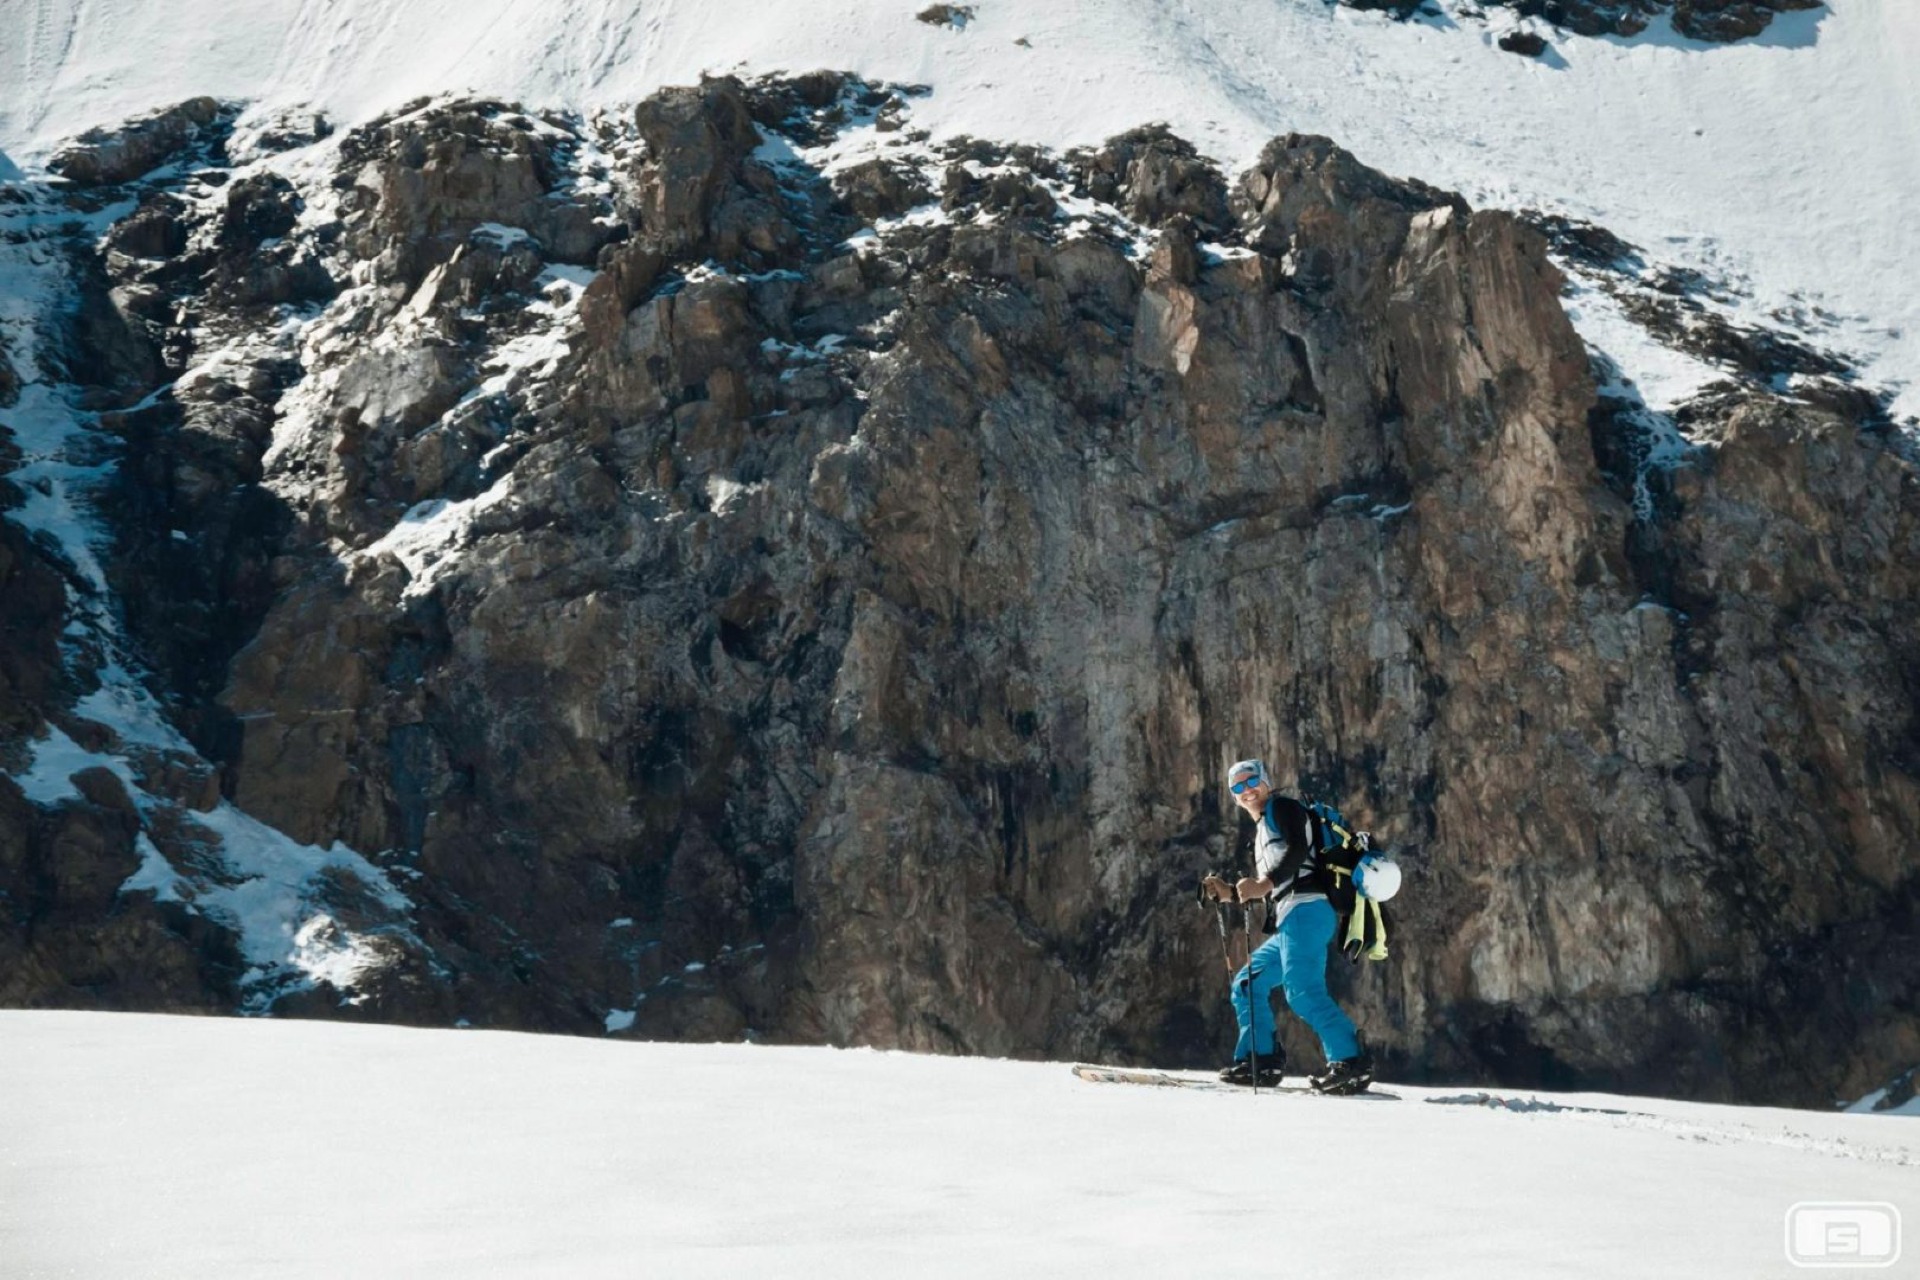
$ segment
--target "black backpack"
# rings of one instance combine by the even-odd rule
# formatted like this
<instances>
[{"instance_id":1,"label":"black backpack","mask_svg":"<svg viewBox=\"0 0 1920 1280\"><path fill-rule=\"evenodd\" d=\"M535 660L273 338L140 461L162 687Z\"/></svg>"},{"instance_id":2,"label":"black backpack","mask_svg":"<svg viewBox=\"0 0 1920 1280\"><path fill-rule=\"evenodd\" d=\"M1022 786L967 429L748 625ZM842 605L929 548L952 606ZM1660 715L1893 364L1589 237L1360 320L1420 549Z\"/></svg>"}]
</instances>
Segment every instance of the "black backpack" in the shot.
<instances>
[{"instance_id":1,"label":"black backpack","mask_svg":"<svg viewBox=\"0 0 1920 1280\"><path fill-rule=\"evenodd\" d=\"M1316 843L1318 856L1316 887L1325 894L1338 918L1342 952L1355 964L1361 959L1381 960L1387 958L1385 911L1382 904L1359 894L1353 875L1357 865L1374 847L1369 833L1354 829L1335 806L1313 800L1304 804L1312 819L1310 838Z\"/></svg>"}]
</instances>

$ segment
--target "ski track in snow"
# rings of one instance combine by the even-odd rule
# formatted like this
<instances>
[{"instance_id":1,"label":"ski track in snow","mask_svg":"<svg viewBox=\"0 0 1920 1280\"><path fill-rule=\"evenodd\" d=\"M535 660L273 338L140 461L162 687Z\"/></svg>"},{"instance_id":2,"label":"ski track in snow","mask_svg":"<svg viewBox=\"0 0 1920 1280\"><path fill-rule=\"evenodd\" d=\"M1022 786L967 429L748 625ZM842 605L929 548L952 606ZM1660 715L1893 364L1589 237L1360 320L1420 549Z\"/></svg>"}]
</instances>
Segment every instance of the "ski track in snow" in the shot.
<instances>
[{"instance_id":1,"label":"ski track in snow","mask_svg":"<svg viewBox=\"0 0 1920 1280\"><path fill-rule=\"evenodd\" d=\"M1804 1114L1810 1121L1820 1113L1672 1102L1663 1099L1591 1094L1512 1093L1478 1090L1459 1092L1440 1088L1381 1083L1375 1087L1402 1099L1433 1105L1493 1111L1530 1121L1550 1119L1552 1124L1590 1124L1660 1133L1687 1142L1773 1146L1819 1156L1906 1167L1920 1167L1920 1153L1910 1146L1891 1146L1859 1139L1859 1134L1815 1133L1793 1125L1791 1117ZM1212 1072L1166 1070L1159 1072L1177 1081L1215 1085ZM1875 1098L1871 1096L1845 1109L1848 1114L1867 1114ZM1107 1087L1154 1091L1154 1085L1119 1082ZM1747 1114L1766 1118L1768 1125L1741 1120ZM1315 1106L1334 1100L1312 1099Z\"/></svg>"},{"instance_id":2,"label":"ski track in snow","mask_svg":"<svg viewBox=\"0 0 1920 1280\"><path fill-rule=\"evenodd\" d=\"M1663 1133L1684 1141L1712 1143L1752 1143L1834 1158L1920 1168L1920 1157L1911 1149L1812 1134L1786 1126L1772 1131L1741 1123L1711 1122L1635 1109L1645 1100L1622 1098L1559 1100L1534 1094L1521 1096L1482 1092L1449 1095L1431 1091L1423 1098L1428 1104L1473 1107L1528 1117L1552 1117L1555 1122L1593 1123Z\"/></svg>"}]
</instances>

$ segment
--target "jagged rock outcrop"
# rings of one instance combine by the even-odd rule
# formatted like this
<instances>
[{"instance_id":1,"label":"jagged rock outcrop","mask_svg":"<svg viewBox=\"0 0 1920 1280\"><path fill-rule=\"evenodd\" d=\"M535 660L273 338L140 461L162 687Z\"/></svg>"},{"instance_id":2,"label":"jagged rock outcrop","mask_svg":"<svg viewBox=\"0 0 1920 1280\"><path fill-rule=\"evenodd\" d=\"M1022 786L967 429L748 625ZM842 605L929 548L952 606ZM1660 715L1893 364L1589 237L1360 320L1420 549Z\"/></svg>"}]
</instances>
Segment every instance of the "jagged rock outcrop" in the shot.
<instances>
[{"instance_id":1,"label":"jagged rock outcrop","mask_svg":"<svg viewBox=\"0 0 1920 1280\"><path fill-rule=\"evenodd\" d=\"M185 150L215 124L222 114L220 104L211 97L196 97L115 128L90 130L49 160L48 168L78 187L95 187L121 184L144 175Z\"/></svg>"},{"instance_id":2,"label":"jagged rock outcrop","mask_svg":"<svg viewBox=\"0 0 1920 1280\"><path fill-rule=\"evenodd\" d=\"M1226 183L1215 166L1198 155L1192 145L1172 134L1165 126L1147 126L1116 137L1100 148L1069 157L1076 181L1093 199L1117 205L1130 219L1150 227L1162 227L1178 215L1189 219L1196 227L1217 235L1232 227Z\"/></svg>"},{"instance_id":3,"label":"jagged rock outcrop","mask_svg":"<svg viewBox=\"0 0 1920 1280\"><path fill-rule=\"evenodd\" d=\"M1254 752L1401 847L1409 875L1387 963L1348 974L1345 991L1393 1071L1811 1102L1878 1083L1920 1054L1910 846L1918 833L1914 462L1902 436L1756 389L1705 405L1684 465L1650 471L1640 426L1599 399L1543 236L1515 217L1367 169L1325 138L1283 137L1232 183L1162 129L1063 158L966 139L935 149L904 129L876 157L830 166L839 128L905 112L902 96L830 75L757 86L713 79L594 124L489 102L417 107L343 138L332 191L303 191L271 169L234 176L220 199L155 189L107 240L104 269L142 336L185 380L114 420L125 441L115 578L134 628L234 802L306 844L340 841L390 867L411 900L412 959L357 974L358 1015L698 1038L752 1036L996 1053L1204 1060L1226 1042L1215 939L1190 905L1194 875L1233 857L1223 765ZM301 281L293 293L245 282L262 253ZM321 990L280 1008L340 1014Z\"/></svg>"},{"instance_id":4,"label":"jagged rock outcrop","mask_svg":"<svg viewBox=\"0 0 1920 1280\"><path fill-rule=\"evenodd\" d=\"M1766 30L1775 17L1783 13L1819 9L1823 0L1673 0L1672 18L1676 31L1685 36L1712 42L1728 42L1757 36ZM1623 21L1619 29L1624 34L1632 34Z\"/></svg>"}]
</instances>

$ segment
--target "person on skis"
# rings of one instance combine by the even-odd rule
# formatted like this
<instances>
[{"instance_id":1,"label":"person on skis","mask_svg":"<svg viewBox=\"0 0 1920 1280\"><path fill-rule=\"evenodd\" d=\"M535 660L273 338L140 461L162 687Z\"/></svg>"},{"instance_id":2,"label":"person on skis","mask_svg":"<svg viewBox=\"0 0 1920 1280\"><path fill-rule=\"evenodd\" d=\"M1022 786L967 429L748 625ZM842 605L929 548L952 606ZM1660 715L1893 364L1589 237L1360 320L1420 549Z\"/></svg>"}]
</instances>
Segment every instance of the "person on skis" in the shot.
<instances>
[{"instance_id":1,"label":"person on skis","mask_svg":"<svg viewBox=\"0 0 1920 1280\"><path fill-rule=\"evenodd\" d=\"M1220 1079L1235 1084L1278 1084L1283 1070L1270 997L1275 987L1283 987L1289 1008L1317 1034L1328 1063L1323 1073L1310 1077L1312 1088L1323 1093L1363 1092L1372 1081L1373 1059L1361 1046L1352 1021L1333 999L1327 985L1327 967L1338 919L1325 890L1320 819L1297 799L1276 793L1262 760L1249 758L1231 765L1226 780L1234 801L1254 822L1254 875L1231 884L1216 874L1205 877L1202 890L1217 902L1266 902L1268 939L1254 950L1233 979L1232 998L1240 1031L1232 1063L1220 1072Z\"/></svg>"}]
</instances>

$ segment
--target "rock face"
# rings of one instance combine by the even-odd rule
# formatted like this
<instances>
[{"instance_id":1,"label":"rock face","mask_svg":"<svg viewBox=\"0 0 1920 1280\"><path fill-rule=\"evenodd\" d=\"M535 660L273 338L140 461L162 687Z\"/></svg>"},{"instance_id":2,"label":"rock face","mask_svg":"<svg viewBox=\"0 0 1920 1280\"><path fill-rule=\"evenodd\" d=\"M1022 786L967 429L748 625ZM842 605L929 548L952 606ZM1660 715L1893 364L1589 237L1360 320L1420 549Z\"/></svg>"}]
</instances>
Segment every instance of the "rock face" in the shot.
<instances>
[{"instance_id":1,"label":"rock face","mask_svg":"<svg viewBox=\"0 0 1920 1280\"><path fill-rule=\"evenodd\" d=\"M1556 26L1584 36L1635 36L1645 31L1651 19L1662 14L1668 14L1677 34L1709 43L1728 43L1761 35L1780 13L1821 9L1823 0L1491 0L1526 17L1538 17ZM1426 0L1339 0L1352 9L1386 11L1406 20L1426 8Z\"/></svg>"},{"instance_id":2,"label":"rock face","mask_svg":"<svg viewBox=\"0 0 1920 1280\"><path fill-rule=\"evenodd\" d=\"M138 869L141 820L118 777L96 767L76 775L73 799L51 808L31 803L11 777L0 774L0 1006L221 1009L233 1007L234 956L222 931L176 904L122 897L118 889ZM85 733L64 711L74 692L60 652L68 601L61 577L10 521L0 523L0 769L19 771L24 739L41 733L48 717ZM13 485L0 478L0 513L16 509L21 497ZM0 466L10 473L19 461L17 451L0 442Z\"/></svg>"},{"instance_id":3,"label":"rock face","mask_svg":"<svg viewBox=\"0 0 1920 1280\"><path fill-rule=\"evenodd\" d=\"M107 240L104 269L133 333L184 379L122 416L115 585L179 721L237 805L306 844L339 841L404 872L419 961L359 977L362 1015L665 1037L761 1037L986 1053L1207 1061L1228 1043L1217 948L1191 884L1235 855L1223 766L1252 753L1400 847L1408 874L1385 962L1339 978L1392 1073L1823 1103L1920 1060L1911 846L1919 833L1920 495L1904 438L1752 388L1705 405L1683 464L1649 469L1643 429L1599 399L1542 235L1514 217L1369 170L1324 138L1283 137L1231 184L1177 138L1148 129L1066 158L966 141L935 151L904 128L905 98L836 76L671 90L597 127L488 102L417 108L341 139L333 188L307 191L261 166L199 193L153 188ZM53 809L0 795L15 884L65 864L52 825L117 806L99 778ZM108 830L98 881L32 900L27 919L84 918L131 865L139 814ZM214 1002L224 989L212 943L125 987L128 1002ZM1 640L14 684L56 679L45 625ZM24 1002L77 982L72 956L26 944L40 975L0 994ZM829 165L841 128L879 120L893 147L861 164ZM46 573L0 543L0 574Z\"/></svg>"},{"instance_id":4,"label":"rock face","mask_svg":"<svg viewBox=\"0 0 1920 1280\"><path fill-rule=\"evenodd\" d=\"M1760 35L1778 15L1788 12L1814 10L1822 7L1822 0L1673 0L1672 17L1675 29L1682 35L1710 42L1728 42Z\"/></svg>"}]
</instances>

